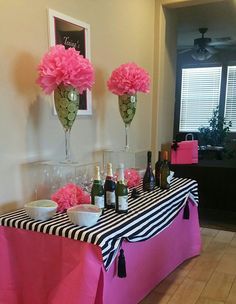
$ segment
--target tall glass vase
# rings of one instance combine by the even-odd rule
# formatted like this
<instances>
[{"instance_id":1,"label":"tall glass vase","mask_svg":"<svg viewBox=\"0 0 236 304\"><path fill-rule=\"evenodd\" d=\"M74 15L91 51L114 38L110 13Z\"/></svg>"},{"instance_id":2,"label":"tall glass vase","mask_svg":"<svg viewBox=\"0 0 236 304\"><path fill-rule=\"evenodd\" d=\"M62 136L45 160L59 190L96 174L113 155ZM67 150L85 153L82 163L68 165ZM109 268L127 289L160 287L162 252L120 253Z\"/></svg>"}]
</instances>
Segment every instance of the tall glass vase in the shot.
<instances>
[{"instance_id":1,"label":"tall glass vase","mask_svg":"<svg viewBox=\"0 0 236 304\"><path fill-rule=\"evenodd\" d=\"M54 91L54 99L56 111L59 119L63 127L65 134L65 158L64 162L71 162L70 138L70 135L71 129L76 118L79 107L79 96L77 92L73 87L69 86L59 85Z\"/></svg>"},{"instance_id":2,"label":"tall glass vase","mask_svg":"<svg viewBox=\"0 0 236 304\"><path fill-rule=\"evenodd\" d=\"M122 118L125 125L125 150L128 151L129 149L129 131L130 125L132 121L136 111L137 101L137 94L133 95L124 94L117 97L119 97L119 108L120 114Z\"/></svg>"}]
</instances>

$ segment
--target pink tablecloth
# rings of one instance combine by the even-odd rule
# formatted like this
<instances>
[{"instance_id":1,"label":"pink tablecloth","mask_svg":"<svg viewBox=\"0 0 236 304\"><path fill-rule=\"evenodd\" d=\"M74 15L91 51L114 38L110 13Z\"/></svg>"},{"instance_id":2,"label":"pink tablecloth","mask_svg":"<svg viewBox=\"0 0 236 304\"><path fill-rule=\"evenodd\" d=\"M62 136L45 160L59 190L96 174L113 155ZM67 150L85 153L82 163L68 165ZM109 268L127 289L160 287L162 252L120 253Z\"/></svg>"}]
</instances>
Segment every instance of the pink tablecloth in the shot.
<instances>
[{"instance_id":1,"label":"pink tablecloth","mask_svg":"<svg viewBox=\"0 0 236 304\"><path fill-rule=\"evenodd\" d=\"M158 235L149 240L137 243L124 242L122 246L125 253L127 274L127 278L117 278L116 263L113 264L107 273L104 269L100 249L94 245L76 240L8 227L0 227L0 304L7 304L124 304L136 304L158 283L185 260L199 254L201 245L197 207L190 203L190 220L184 220L181 211L172 224Z\"/></svg>"}]
</instances>

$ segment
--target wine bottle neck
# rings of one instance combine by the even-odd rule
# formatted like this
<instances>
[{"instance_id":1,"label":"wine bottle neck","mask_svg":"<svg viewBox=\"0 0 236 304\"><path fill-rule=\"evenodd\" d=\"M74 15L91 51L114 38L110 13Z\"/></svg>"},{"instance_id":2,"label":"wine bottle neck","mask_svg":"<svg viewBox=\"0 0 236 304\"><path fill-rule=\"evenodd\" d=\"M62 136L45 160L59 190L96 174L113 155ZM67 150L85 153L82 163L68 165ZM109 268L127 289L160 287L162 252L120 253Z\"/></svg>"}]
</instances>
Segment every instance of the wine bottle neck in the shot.
<instances>
[{"instance_id":1,"label":"wine bottle neck","mask_svg":"<svg viewBox=\"0 0 236 304\"><path fill-rule=\"evenodd\" d=\"M163 159L166 163L168 160L168 151L164 151L163 155Z\"/></svg>"},{"instance_id":2,"label":"wine bottle neck","mask_svg":"<svg viewBox=\"0 0 236 304\"><path fill-rule=\"evenodd\" d=\"M97 166L95 171L94 180L96 181L100 181L101 179L100 174L100 170L98 166Z\"/></svg>"},{"instance_id":3,"label":"wine bottle neck","mask_svg":"<svg viewBox=\"0 0 236 304\"><path fill-rule=\"evenodd\" d=\"M107 177L111 177L112 178L113 177L113 173L112 168L111 166L108 166L107 171Z\"/></svg>"},{"instance_id":4,"label":"wine bottle neck","mask_svg":"<svg viewBox=\"0 0 236 304\"><path fill-rule=\"evenodd\" d=\"M118 182L124 183L124 170L120 168L118 170Z\"/></svg>"},{"instance_id":5,"label":"wine bottle neck","mask_svg":"<svg viewBox=\"0 0 236 304\"><path fill-rule=\"evenodd\" d=\"M101 180L94 179L93 183L96 184L101 184Z\"/></svg>"},{"instance_id":6,"label":"wine bottle neck","mask_svg":"<svg viewBox=\"0 0 236 304\"><path fill-rule=\"evenodd\" d=\"M147 156L147 163L149 167L151 164L151 159L152 155L151 151L148 151Z\"/></svg>"}]
</instances>

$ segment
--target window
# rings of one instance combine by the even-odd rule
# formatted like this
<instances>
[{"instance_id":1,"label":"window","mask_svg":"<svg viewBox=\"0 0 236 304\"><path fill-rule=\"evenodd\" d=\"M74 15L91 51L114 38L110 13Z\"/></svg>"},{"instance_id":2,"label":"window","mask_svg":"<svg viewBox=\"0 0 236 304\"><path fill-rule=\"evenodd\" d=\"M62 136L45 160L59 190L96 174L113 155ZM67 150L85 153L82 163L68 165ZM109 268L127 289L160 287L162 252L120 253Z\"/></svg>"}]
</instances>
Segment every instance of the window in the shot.
<instances>
[{"instance_id":1,"label":"window","mask_svg":"<svg viewBox=\"0 0 236 304\"><path fill-rule=\"evenodd\" d=\"M236 132L236 66L228 66L227 77L226 93L225 102L225 117L227 122L231 121L232 122L232 126L230 130L233 132Z\"/></svg>"},{"instance_id":2,"label":"window","mask_svg":"<svg viewBox=\"0 0 236 304\"><path fill-rule=\"evenodd\" d=\"M209 126L209 122L214 111L218 105L220 114L225 118L227 124L230 120L232 124L230 128L230 138L236 139L236 59L235 54L231 61L227 59L223 61L204 63L195 63L182 59L179 60L177 65L176 92L175 114L174 127L174 138L184 139L186 133L191 132L191 133L198 132L200 127Z\"/></svg>"},{"instance_id":3,"label":"window","mask_svg":"<svg viewBox=\"0 0 236 304\"><path fill-rule=\"evenodd\" d=\"M197 132L199 127L203 126L207 126L210 118L211 118L213 111L219 105L220 99L221 79L222 67L202 67L200 68L183 68L182 71L181 94L180 107L179 132ZM236 87L236 80L234 84ZM235 72L235 77L236 75L236 69Z\"/></svg>"}]
</instances>

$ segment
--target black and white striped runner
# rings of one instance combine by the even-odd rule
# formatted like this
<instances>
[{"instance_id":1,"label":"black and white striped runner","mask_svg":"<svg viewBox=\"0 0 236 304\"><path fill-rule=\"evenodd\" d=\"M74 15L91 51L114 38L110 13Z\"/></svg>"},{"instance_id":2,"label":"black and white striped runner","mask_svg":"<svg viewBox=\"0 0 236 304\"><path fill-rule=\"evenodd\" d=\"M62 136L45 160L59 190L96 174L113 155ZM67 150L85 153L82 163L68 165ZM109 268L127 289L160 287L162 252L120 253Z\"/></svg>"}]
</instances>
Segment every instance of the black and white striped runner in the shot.
<instances>
[{"instance_id":1,"label":"black and white striped runner","mask_svg":"<svg viewBox=\"0 0 236 304\"><path fill-rule=\"evenodd\" d=\"M57 213L52 219L45 221L39 221L31 220L27 215L24 209L20 209L0 216L0 225L12 227L60 236L91 243L97 245L101 248L105 269L107 270L116 256L124 238L130 242L136 242L146 240L156 235L171 224L180 211L185 205L189 196L195 204L198 205L198 186L196 181L182 178L173 178L170 189L168 190L162 190L158 188L151 192L143 192L141 185L138 188L141 196L133 200L129 194L129 212L126 214L118 214L113 210L106 210L104 215L101 216L97 224L91 227L82 227L73 225L69 220L66 213Z\"/></svg>"}]
</instances>

